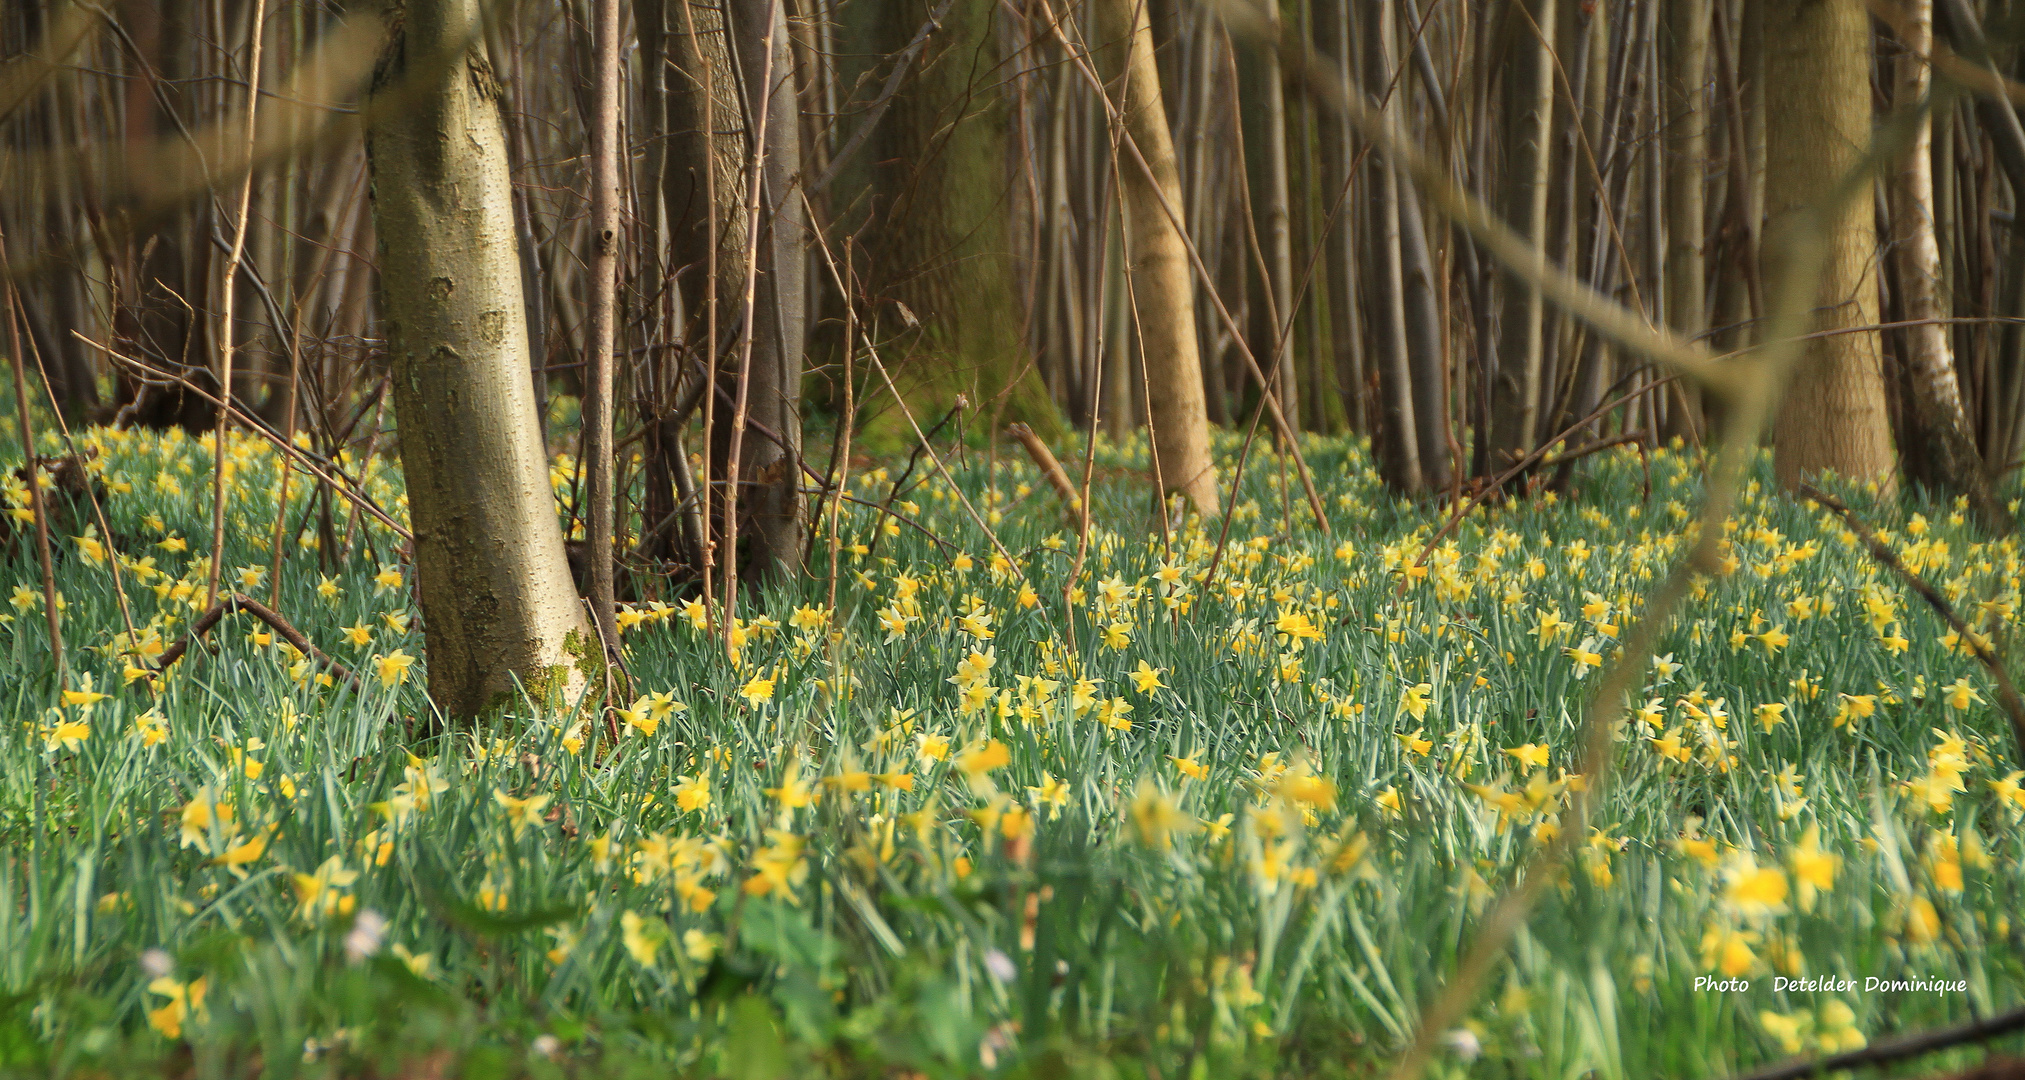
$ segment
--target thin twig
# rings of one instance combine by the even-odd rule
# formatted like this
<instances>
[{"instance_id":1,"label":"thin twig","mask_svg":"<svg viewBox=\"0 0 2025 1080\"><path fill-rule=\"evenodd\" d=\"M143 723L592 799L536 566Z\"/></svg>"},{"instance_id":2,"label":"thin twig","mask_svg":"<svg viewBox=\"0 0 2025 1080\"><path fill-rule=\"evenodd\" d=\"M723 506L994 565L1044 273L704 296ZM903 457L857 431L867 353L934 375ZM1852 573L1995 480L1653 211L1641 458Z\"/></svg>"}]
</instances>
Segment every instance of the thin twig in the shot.
<instances>
[{"instance_id":1,"label":"thin twig","mask_svg":"<svg viewBox=\"0 0 2025 1080\"><path fill-rule=\"evenodd\" d=\"M855 407L852 364L857 330L856 311L851 295L847 292L843 346L843 376L844 402L839 417L838 442L832 444L836 463L826 480L831 500L829 508L829 573L826 610L835 613L840 548L839 527L842 501L848 488L850 448L855 424ZM853 244L846 238L844 279L848 286L853 277Z\"/></svg>"},{"instance_id":2,"label":"thin twig","mask_svg":"<svg viewBox=\"0 0 2025 1080\"><path fill-rule=\"evenodd\" d=\"M880 504L838 493L834 497L840 501L845 501L876 510L905 524L919 531L946 551L957 551L956 547L938 536L914 519L886 505Z\"/></svg>"},{"instance_id":3,"label":"thin twig","mask_svg":"<svg viewBox=\"0 0 2025 1080\"><path fill-rule=\"evenodd\" d=\"M234 325L238 273L243 260L250 217L250 201L254 170L249 168L241 178L232 241L223 273L219 352L219 391L225 402L231 400L235 355ZM214 429L214 461L211 554L205 597L206 607L216 600L224 562L227 440L231 410L221 406ZM257 124L266 10L266 0L254 0L251 28L244 150L247 161L254 160L258 134Z\"/></svg>"}]
</instances>

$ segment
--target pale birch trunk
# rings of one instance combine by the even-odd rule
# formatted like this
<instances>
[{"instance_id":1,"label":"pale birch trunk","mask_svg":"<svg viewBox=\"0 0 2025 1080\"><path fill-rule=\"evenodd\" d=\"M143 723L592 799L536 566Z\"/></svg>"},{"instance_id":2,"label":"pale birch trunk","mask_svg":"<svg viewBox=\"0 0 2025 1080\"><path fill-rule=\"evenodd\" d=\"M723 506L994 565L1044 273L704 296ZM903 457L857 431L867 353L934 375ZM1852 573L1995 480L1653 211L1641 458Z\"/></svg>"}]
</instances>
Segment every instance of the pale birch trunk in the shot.
<instances>
[{"instance_id":1,"label":"pale birch trunk","mask_svg":"<svg viewBox=\"0 0 2025 1080\"><path fill-rule=\"evenodd\" d=\"M1938 321L1948 316L1942 260L1935 227L1931 114L1921 113L1911 139L1890 178L1889 201L1893 267L1907 326L1904 332L1905 362L1910 375L1914 419L1924 446L1919 462L1923 480L1941 491L1969 495L1980 516L2001 526L2006 516L1989 487L1963 405L1947 324ZM1931 71L1924 59L1933 48L1933 0L1909 0L1904 9L1905 54L1897 59L1893 95L1894 106L1902 110L1922 107L1931 87Z\"/></svg>"}]
</instances>

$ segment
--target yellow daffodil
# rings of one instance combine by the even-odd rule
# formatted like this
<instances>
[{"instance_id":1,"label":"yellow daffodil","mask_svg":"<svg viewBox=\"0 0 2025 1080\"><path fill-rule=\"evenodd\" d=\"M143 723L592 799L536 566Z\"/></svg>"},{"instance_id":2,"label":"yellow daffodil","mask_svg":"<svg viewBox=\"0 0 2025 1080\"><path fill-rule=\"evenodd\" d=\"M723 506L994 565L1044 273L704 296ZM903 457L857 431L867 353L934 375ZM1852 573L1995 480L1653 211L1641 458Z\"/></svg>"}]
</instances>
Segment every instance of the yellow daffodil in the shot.
<instances>
[{"instance_id":1,"label":"yellow daffodil","mask_svg":"<svg viewBox=\"0 0 2025 1080\"><path fill-rule=\"evenodd\" d=\"M398 649L392 653L377 658L374 662L375 670L383 686L390 687L404 683L408 677L409 670L417 659L407 654L404 650Z\"/></svg>"},{"instance_id":2,"label":"yellow daffodil","mask_svg":"<svg viewBox=\"0 0 2025 1080\"><path fill-rule=\"evenodd\" d=\"M543 812L553 797L545 794L521 798L507 795L503 790L494 788L494 802L502 808L511 827L514 839L518 840L530 825L541 824Z\"/></svg>"}]
</instances>

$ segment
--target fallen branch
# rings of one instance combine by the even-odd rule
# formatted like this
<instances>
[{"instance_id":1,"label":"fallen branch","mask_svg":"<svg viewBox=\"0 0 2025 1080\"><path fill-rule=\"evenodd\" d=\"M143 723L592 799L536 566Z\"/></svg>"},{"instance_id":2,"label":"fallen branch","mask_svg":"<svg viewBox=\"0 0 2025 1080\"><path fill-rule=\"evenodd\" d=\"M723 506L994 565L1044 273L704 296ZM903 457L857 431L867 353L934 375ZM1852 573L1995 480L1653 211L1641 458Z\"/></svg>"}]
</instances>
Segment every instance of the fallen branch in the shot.
<instances>
[{"instance_id":1,"label":"fallen branch","mask_svg":"<svg viewBox=\"0 0 2025 1080\"><path fill-rule=\"evenodd\" d=\"M1960 1045L1984 1042L2015 1031L2025 1030L2025 1007L1956 1026L1914 1033L1873 1043L1861 1049L1812 1060L1791 1060L1762 1070L1736 1077L1732 1080L1796 1080L1815 1075L1860 1067L1884 1065Z\"/></svg>"},{"instance_id":2,"label":"fallen branch","mask_svg":"<svg viewBox=\"0 0 2025 1080\"><path fill-rule=\"evenodd\" d=\"M1939 592L1905 565L1889 547L1846 504L1804 481L1798 488L1799 494L1838 515L1863 542L1874 558L1898 575L1934 609L1990 672L1997 683L1999 702L2009 718L2021 763L2025 761L2025 703L1999 656L1973 631Z\"/></svg>"},{"instance_id":3,"label":"fallen branch","mask_svg":"<svg viewBox=\"0 0 2025 1080\"><path fill-rule=\"evenodd\" d=\"M195 621L187 633L168 648L155 660L158 670L166 670L183 657L194 644L210 632L226 615L236 611L242 611L255 616L296 649L314 661L322 668L343 679L355 690L363 689L355 673L338 661L323 653L279 613L250 597L235 593L221 599Z\"/></svg>"},{"instance_id":4,"label":"fallen branch","mask_svg":"<svg viewBox=\"0 0 2025 1080\"><path fill-rule=\"evenodd\" d=\"M1024 423L1012 423L1007 429L1022 445L1061 500L1073 526L1080 525L1081 499L1065 470L1048 446Z\"/></svg>"}]
</instances>

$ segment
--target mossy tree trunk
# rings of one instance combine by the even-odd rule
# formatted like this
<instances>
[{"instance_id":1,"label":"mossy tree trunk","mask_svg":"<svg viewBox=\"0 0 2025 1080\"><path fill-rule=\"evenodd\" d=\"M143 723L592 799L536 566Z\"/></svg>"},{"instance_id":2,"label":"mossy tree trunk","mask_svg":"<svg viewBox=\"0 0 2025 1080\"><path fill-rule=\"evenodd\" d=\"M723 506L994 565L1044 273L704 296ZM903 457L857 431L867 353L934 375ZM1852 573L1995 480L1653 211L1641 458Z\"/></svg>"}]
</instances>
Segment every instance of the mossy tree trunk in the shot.
<instances>
[{"instance_id":1,"label":"mossy tree trunk","mask_svg":"<svg viewBox=\"0 0 2025 1080\"><path fill-rule=\"evenodd\" d=\"M864 237L872 273L867 283L880 333L890 337L881 352L924 430L962 395L987 417L1026 422L1045 438L1060 438L1064 424L1028 351L1012 262L1010 236L1009 110L1000 95L1003 79L992 0L955 0L860 157L869 164L869 199L860 204L874 217ZM929 0L884 0L870 24L869 52L888 57L904 49L937 5ZM871 419L868 446L913 436L877 375L869 377L861 413Z\"/></svg>"}]
</instances>

